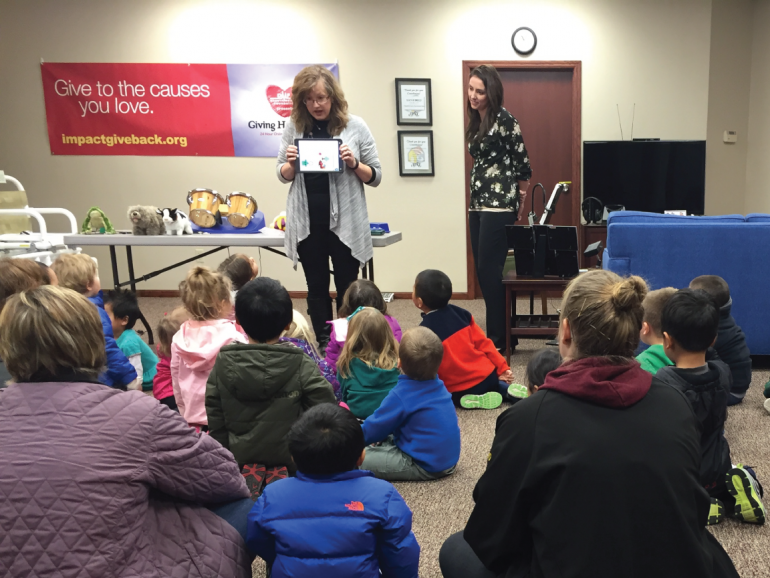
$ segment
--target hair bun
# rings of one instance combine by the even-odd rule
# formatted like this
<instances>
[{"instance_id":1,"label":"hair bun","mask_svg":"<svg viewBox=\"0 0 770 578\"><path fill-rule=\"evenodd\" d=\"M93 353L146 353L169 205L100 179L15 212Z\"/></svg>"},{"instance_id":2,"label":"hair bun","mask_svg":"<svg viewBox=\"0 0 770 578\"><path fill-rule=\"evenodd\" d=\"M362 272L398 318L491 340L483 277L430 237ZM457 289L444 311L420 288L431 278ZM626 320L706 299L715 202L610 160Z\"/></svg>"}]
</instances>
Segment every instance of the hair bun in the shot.
<instances>
[{"instance_id":1,"label":"hair bun","mask_svg":"<svg viewBox=\"0 0 770 578\"><path fill-rule=\"evenodd\" d=\"M613 306L617 311L626 312L641 306L643 300L647 294L648 290L646 283L640 276L630 276L615 284L612 289L611 300Z\"/></svg>"}]
</instances>

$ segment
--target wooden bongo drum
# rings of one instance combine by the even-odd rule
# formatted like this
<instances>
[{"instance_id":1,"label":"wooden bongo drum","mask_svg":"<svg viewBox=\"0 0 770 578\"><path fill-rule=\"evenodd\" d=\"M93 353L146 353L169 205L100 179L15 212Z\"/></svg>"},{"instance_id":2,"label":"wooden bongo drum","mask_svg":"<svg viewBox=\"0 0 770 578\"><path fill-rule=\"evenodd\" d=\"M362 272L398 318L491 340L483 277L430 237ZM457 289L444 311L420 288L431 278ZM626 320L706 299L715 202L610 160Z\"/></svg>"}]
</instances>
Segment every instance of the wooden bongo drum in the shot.
<instances>
[{"instance_id":1,"label":"wooden bongo drum","mask_svg":"<svg viewBox=\"0 0 770 578\"><path fill-rule=\"evenodd\" d=\"M229 206L229 212L228 219L231 225L237 228L244 228L248 226L252 217L257 209L257 202L253 197L245 193L236 191L228 195L226 204Z\"/></svg>"},{"instance_id":2,"label":"wooden bongo drum","mask_svg":"<svg viewBox=\"0 0 770 578\"><path fill-rule=\"evenodd\" d=\"M205 228L210 228L217 224L217 215L219 211L219 205L224 203L222 196L216 191L209 189L193 189L188 194L187 201L189 205L190 218L197 226Z\"/></svg>"}]
</instances>

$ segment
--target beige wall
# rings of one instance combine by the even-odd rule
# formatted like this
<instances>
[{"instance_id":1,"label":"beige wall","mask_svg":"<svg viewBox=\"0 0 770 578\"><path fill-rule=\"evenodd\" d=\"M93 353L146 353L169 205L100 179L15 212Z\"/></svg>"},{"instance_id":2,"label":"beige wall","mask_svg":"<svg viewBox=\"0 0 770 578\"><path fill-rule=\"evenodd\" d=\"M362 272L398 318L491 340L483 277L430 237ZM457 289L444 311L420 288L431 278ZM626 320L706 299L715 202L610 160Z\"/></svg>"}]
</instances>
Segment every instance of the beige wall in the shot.
<instances>
[{"instance_id":1,"label":"beige wall","mask_svg":"<svg viewBox=\"0 0 770 578\"><path fill-rule=\"evenodd\" d=\"M749 125L749 142L747 176L747 188L745 202L745 212L761 212L770 213L770 199L768 183L770 179L770 107L770 45L768 34L770 27L770 0L754 0L751 79Z\"/></svg>"},{"instance_id":2,"label":"beige wall","mask_svg":"<svg viewBox=\"0 0 770 578\"><path fill-rule=\"evenodd\" d=\"M207 1L200 2L140 0L125 2L33 0L17 2L2 1L3 47L0 51L0 168L23 180L33 205L63 205L80 216L94 203L104 208L118 227L127 227L125 208L130 204L183 205L186 190L205 185L222 191L243 190L255 195L268 218L283 210L287 189L275 179L273 159L125 157L51 157L48 146L39 65L41 56L48 61L97 62L189 62L244 63L339 61L341 79L353 112L368 121L376 139L385 171L382 186L368 192L370 219L386 221L404 233L404 243L377 252L377 280L382 290L409 291L417 271L429 267L444 269L453 279L456 291L465 291L464 173L461 61L465 59L517 59L509 43L512 30L521 24L532 27L539 36L534 60L583 60L583 140L620 138L616 108L619 103L625 138L631 137L632 107L636 103L634 136L679 139L706 139L708 109L711 2L707 0L614 0L482 2L476 0L418 1L288 1L283 3ZM398 177L394 77L427 77L432 78L436 177L413 179ZM278 278L291 290L304 290L304 277L280 257L263 253L263 273ZM187 251L136 249L137 270L146 271L191 254ZM141 288L174 289L183 274L181 270L161 275ZM103 285L111 285L106 250L95 250L102 261Z\"/></svg>"},{"instance_id":3,"label":"beige wall","mask_svg":"<svg viewBox=\"0 0 770 578\"><path fill-rule=\"evenodd\" d=\"M710 215L744 213L746 188L747 162L749 147L749 90L751 81L752 43L752 0L712 0L712 23L711 38L707 139L706 202L705 212ZM724 130L736 130L738 134L738 143L723 143Z\"/></svg>"}]
</instances>

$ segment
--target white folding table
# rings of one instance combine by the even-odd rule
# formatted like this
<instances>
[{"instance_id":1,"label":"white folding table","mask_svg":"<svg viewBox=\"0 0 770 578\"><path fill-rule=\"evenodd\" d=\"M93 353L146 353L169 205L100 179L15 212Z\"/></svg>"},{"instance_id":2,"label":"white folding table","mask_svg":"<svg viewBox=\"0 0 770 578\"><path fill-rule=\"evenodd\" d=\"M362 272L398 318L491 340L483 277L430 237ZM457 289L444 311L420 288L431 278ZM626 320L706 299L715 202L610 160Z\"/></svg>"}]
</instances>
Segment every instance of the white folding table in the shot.
<instances>
[{"instance_id":1,"label":"white folding table","mask_svg":"<svg viewBox=\"0 0 770 578\"><path fill-rule=\"evenodd\" d=\"M286 257L284 252L277 249L284 247L284 232L273 229L266 228L255 234L212 234L137 236L128 231L120 231L115 234L76 234L64 235L63 242L67 245L82 247L87 246L109 246L115 290L125 286L130 286L132 291L136 291L136 283L148 280L158 275L229 247L258 247ZM161 247L200 247L211 246L216 248L153 272L137 277L134 272L132 248L140 246ZM116 253L117 246L125 246L129 275L129 281L123 283L119 282ZM380 236L372 236L372 243L375 248L387 247L402 240L402 232L394 231ZM362 270L363 277L374 280L374 259L372 258Z\"/></svg>"}]
</instances>

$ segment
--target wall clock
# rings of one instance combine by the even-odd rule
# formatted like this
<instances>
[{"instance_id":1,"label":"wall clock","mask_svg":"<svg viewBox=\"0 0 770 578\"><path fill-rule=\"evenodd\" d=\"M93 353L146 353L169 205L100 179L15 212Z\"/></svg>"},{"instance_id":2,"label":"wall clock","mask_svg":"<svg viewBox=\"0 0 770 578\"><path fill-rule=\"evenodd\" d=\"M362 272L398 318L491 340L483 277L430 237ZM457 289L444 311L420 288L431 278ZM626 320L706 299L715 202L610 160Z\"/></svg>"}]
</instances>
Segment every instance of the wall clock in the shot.
<instances>
[{"instance_id":1,"label":"wall clock","mask_svg":"<svg viewBox=\"0 0 770 578\"><path fill-rule=\"evenodd\" d=\"M533 30L527 27L520 27L514 31L511 40L512 45L515 51L520 55L529 55L535 50L537 43L537 38Z\"/></svg>"}]
</instances>

